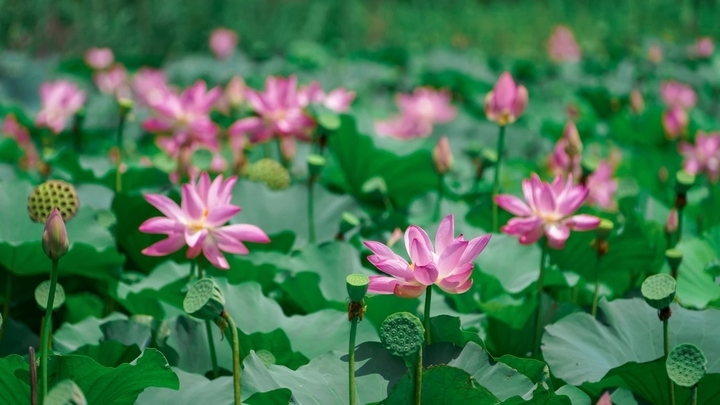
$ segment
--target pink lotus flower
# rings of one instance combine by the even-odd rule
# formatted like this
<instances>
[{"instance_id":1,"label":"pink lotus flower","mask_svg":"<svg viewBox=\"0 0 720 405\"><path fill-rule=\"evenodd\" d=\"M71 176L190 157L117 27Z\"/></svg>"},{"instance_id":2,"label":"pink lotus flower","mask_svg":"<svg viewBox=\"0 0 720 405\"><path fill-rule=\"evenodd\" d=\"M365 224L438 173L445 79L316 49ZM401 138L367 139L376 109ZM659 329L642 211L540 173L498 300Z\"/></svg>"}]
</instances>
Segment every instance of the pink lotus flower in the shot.
<instances>
[{"instance_id":1,"label":"pink lotus flower","mask_svg":"<svg viewBox=\"0 0 720 405\"><path fill-rule=\"evenodd\" d=\"M591 206L596 206L609 211L615 211L617 208L617 202L613 199L618 187L618 183L617 179L613 178L614 167L608 162L600 162L594 172L589 175L586 181L586 186L589 191L586 202Z\"/></svg>"},{"instance_id":2,"label":"pink lotus flower","mask_svg":"<svg viewBox=\"0 0 720 405\"><path fill-rule=\"evenodd\" d=\"M676 139L685 133L689 123L689 119L686 111L681 106L674 106L662 114L662 123L668 139Z\"/></svg>"},{"instance_id":3,"label":"pink lotus flower","mask_svg":"<svg viewBox=\"0 0 720 405\"><path fill-rule=\"evenodd\" d=\"M578 62L582 56L581 50L575 39L573 32L568 27L561 25L555 26L555 28L551 36L548 41L548 51L550 58L557 62Z\"/></svg>"},{"instance_id":4,"label":"pink lotus flower","mask_svg":"<svg viewBox=\"0 0 720 405\"><path fill-rule=\"evenodd\" d=\"M466 241L462 235L454 238L454 217L449 215L441 221L436 235L434 247L425 231L418 226L411 226L406 230L404 238L407 251L411 260L410 264L403 258L395 253L388 247L380 242L366 241L365 244L374 254L367 258L375 267L391 276L370 276L369 294L394 294L400 297L411 298L420 296L429 285L437 284L443 291L453 294L460 294L469 290L473 282L471 277L475 259L483 250L491 238L489 234Z\"/></svg>"},{"instance_id":5,"label":"pink lotus flower","mask_svg":"<svg viewBox=\"0 0 720 405\"><path fill-rule=\"evenodd\" d=\"M681 142L678 147L680 153L684 158L683 167L686 172L695 175L704 173L712 183L716 183L720 178L720 133L714 133L706 134L700 131L696 134L695 145L685 142Z\"/></svg>"},{"instance_id":6,"label":"pink lotus flower","mask_svg":"<svg viewBox=\"0 0 720 405\"><path fill-rule=\"evenodd\" d=\"M146 200L166 216L147 219L139 228L141 232L155 234L165 234L169 236L145 249L141 253L150 256L166 256L179 250L184 246L188 245L187 258L195 258L201 253L218 269L229 269L229 265L222 252L234 254L245 254L249 252L243 241L259 243L266 243L270 241L267 235L257 226L246 224L224 225L242 209L230 203L232 191L237 177L231 177L224 181L221 174L211 182L208 173L202 173L198 182L193 181L182 186L182 200L180 206L164 195L150 194L145 196Z\"/></svg>"},{"instance_id":7,"label":"pink lotus flower","mask_svg":"<svg viewBox=\"0 0 720 405\"><path fill-rule=\"evenodd\" d=\"M436 170L438 174L443 175L448 172L451 168L453 163L453 159L452 152L447 136L442 136L433 150L433 161Z\"/></svg>"},{"instance_id":8,"label":"pink lotus flower","mask_svg":"<svg viewBox=\"0 0 720 405\"><path fill-rule=\"evenodd\" d=\"M315 122L304 110L305 105L298 93L296 76L292 75L288 78L276 77L267 77L265 91L261 93L248 89L245 93L247 99L257 116L240 119L233 124L228 130L231 136L235 136L246 133L250 134L250 142L264 142L276 136L290 139L297 138L307 142L311 140L310 132L315 127Z\"/></svg>"},{"instance_id":9,"label":"pink lotus flower","mask_svg":"<svg viewBox=\"0 0 720 405\"><path fill-rule=\"evenodd\" d=\"M108 68L112 64L114 60L114 56L112 50L109 48L90 48L85 52L84 59L86 64L93 69L98 70L102 70Z\"/></svg>"},{"instance_id":10,"label":"pink lotus flower","mask_svg":"<svg viewBox=\"0 0 720 405\"><path fill-rule=\"evenodd\" d=\"M560 176L555 177L553 183L543 183L537 175L533 173L531 179L523 180L522 188L527 204L515 196L509 195L499 195L495 197L495 202L505 210L517 216L501 228L502 232L513 236L517 236L521 244L533 244L545 234L549 246L555 249L562 249L572 230L583 231L593 230L599 225L600 219L594 216L584 214L572 215L583 203L588 195L589 190L582 185L574 186L571 174L565 183Z\"/></svg>"},{"instance_id":11,"label":"pink lotus flower","mask_svg":"<svg viewBox=\"0 0 720 405\"><path fill-rule=\"evenodd\" d=\"M52 130L56 134L60 133L65 127L66 121L82 108L86 98L85 93L75 84L66 80L58 80L54 82L46 82L41 84L40 89L40 93L42 108L36 117L35 123L39 127L46 127Z\"/></svg>"},{"instance_id":12,"label":"pink lotus flower","mask_svg":"<svg viewBox=\"0 0 720 405\"><path fill-rule=\"evenodd\" d=\"M694 48L694 54L701 58L708 58L712 56L715 50L713 41L710 37L702 37L697 39Z\"/></svg>"},{"instance_id":13,"label":"pink lotus flower","mask_svg":"<svg viewBox=\"0 0 720 405\"><path fill-rule=\"evenodd\" d=\"M119 64L116 64L106 70L97 71L93 75L93 80L95 84L101 92L115 95L119 93L127 94L127 72L124 66Z\"/></svg>"},{"instance_id":14,"label":"pink lotus flower","mask_svg":"<svg viewBox=\"0 0 720 405\"><path fill-rule=\"evenodd\" d=\"M487 95L485 99L485 111L487 118L501 126L504 126L515 121L523 114L528 102L528 93L526 88L521 85L516 85L510 73L504 72L500 77L492 90Z\"/></svg>"},{"instance_id":15,"label":"pink lotus flower","mask_svg":"<svg viewBox=\"0 0 720 405\"><path fill-rule=\"evenodd\" d=\"M14 114L10 113L4 117L4 119L0 128L0 133L7 135L15 140L19 147L25 154L20 163L21 166L26 169L37 168L40 163L40 158L36 147L31 138L28 130L18 122Z\"/></svg>"},{"instance_id":16,"label":"pink lotus flower","mask_svg":"<svg viewBox=\"0 0 720 405\"><path fill-rule=\"evenodd\" d=\"M583 146L576 127L574 123L570 121L566 125L563 131L562 137L558 140L552 153L548 158L548 165L551 172L555 175L566 177L571 174L578 179L582 173L580 156L582 153Z\"/></svg>"},{"instance_id":17,"label":"pink lotus flower","mask_svg":"<svg viewBox=\"0 0 720 405\"><path fill-rule=\"evenodd\" d=\"M677 230L679 225L679 221L678 212L676 208L672 208L669 213L666 221L664 229L666 234L674 234Z\"/></svg>"},{"instance_id":18,"label":"pink lotus flower","mask_svg":"<svg viewBox=\"0 0 720 405\"><path fill-rule=\"evenodd\" d=\"M209 43L212 53L219 59L226 59L233 54L238 42L238 37L237 33L231 30L223 28L219 28L212 31Z\"/></svg>"},{"instance_id":19,"label":"pink lotus flower","mask_svg":"<svg viewBox=\"0 0 720 405\"><path fill-rule=\"evenodd\" d=\"M342 88L337 88L328 93L323 90L319 82L315 81L299 90L298 95L301 104L305 106L312 104L322 105L326 108L339 113L346 112L350 107L356 96L355 92Z\"/></svg>"},{"instance_id":20,"label":"pink lotus flower","mask_svg":"<svg viewBox=\"0 0 720 405\"><path fill-rule=\"evenodd\" d=\"M220 94L220 89L216 87L208 91L205 82L199 81L178 95L169 91L164 93L164 98L160 100L154 100L150 106L155 116L145 120L142 125L143 129L150 132L173 135L172 137L163 140L165 149L176 150L204 145L215 151L218 147L217 140L218 128L210 118L209 113Z\"/></svg>"},{"instance_id":21,"label":"pink lotus flower","mask_svg":"<svg viewBox=\"0 0 720 405\"><path fill-rule=\"evenodd\" d=\"M432 123L425 121L417 120L409 116L401 115L387 120L377 121L375 124L375 130L378 135L383 136L406 140L410 139L426 137L432 134L433 127Z\"/></svg>"},{"instance_id":22,"label":"pink lotus flower","mask_svg":"<svg viewBox=\"0 0 720 405\"><path fill-rule=\"evenodd\" d=\"M172 93L167 84L167 78L164 72L161 70L143 67L133 76L131 85L136 98L139 104L145 106L151 106L160 103Z\"/></svg>"},{"instance_id":23,"label":"pink lotus flower","mask_svg":"<svg viewBox=\"0 0 720 405\"><path fill-rule=\"evenodd\" d=\"M415 88L413 94L401 94L397 96L396 103L401 111L400 115L389 119L376 122L375 127L377 133L382 136L388 136L403 139L408 139L428 136L432 133L433 125L437 123L446 123L451 121L457 116L457 110L450 104L451 96L449 92L425 87Z\"/></svg>"},{"instance_id":24,"label":"pink lotus flower","mask_svg":"<svg viewBox=\"0 0 720 405\"><path fill-rule=\"evenodd\" d=\"M696 93L690 86L676 81L666 81L661 84L661 97L666 105L669 107L679 107L686 110L692 109L695 105L697 101Z\"/></svg>"}]
</instances>

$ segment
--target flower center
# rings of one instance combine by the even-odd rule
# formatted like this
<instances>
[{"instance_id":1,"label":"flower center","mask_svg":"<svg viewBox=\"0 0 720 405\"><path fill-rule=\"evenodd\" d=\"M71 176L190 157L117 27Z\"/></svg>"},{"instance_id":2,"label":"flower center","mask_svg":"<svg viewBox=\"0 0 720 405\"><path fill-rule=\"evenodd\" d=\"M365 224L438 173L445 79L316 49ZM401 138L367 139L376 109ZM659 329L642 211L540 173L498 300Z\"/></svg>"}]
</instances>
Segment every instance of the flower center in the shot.
<instances>
[{"instance_id":1,"label":"flower center","mask_svg":"<svg viewBox=\"0 0 720 405\"><path fill-rule=\"evenodd\" d=\"M200 231L206 228L205 222L209 214L208 208L204 208L202 214L201 219L192 222L188 224L189 229L190 229L195 232Z\"/></svg>"}]
</instances>

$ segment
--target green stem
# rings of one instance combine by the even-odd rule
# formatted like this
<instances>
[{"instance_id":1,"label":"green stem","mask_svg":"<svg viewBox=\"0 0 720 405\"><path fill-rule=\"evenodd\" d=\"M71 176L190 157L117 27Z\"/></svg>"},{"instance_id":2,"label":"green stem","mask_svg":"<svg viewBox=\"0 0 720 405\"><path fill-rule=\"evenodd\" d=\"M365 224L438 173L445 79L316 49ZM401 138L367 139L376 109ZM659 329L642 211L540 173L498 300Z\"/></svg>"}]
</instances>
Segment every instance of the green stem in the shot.
<instances>
[{"instance_id":1,"label":"green stem","mask_svg":"<svg viewBox=\"0 0 720 405\"><path fill-rule=\"evenodd\" d=\"M663 329L664 351L664 356L666 360L669 353L669 319L665 319L663 322ZM676 401L675 400L674 385L672 381L668 375L667 379L668 389L668 393L670 397L670 404L675 405Z\"/></svg>"},{"instance_id":2,"label":"green stem","mask_svg":"<svg viewBox=\"0 0 720 405\"><path fill-rule=\"evenodd\" d=\"M424 317L425 341L426 345L431 344L430 321L430 313L432 293L432 285L427 286L425 296Z\"/></svg>"},{"instance_id":3,"label":"green stem","mask_svg":"<svg viewBox=\"0 0 720 405\"><path fill-rule=\"evenodd\" d=\"M8 270L7 272L5 288L4 299L2 311L2 317L3 321L1 326L0 324L0 344L2 340L8 320L11 300L12 290L13 276Z\"/></svg>"},{"instance_id":4,"label":"green stem","mask_svg":"<svg viewBox=\"0 0 720 405\"><path fill-rule=\"evenodd\" d=\"M307 209L308 225L309 243L314 244L316 240L315 224L314 215L314 191L315 176L310 175L308 182L308 194Z\"/></svg>"},{"instance_id":5,"label":"green stem","mask_svg":"<svg viewBox=\"0 0 720 405\"><path fill-rule=\"evenodd\" d=\"M599 287L600 283L599 280L600 256L598 256L596 260L595 273L595 280L594 293L591 313L594 318L596 317L597 309L599 294Z\"/></svg>"},{"instance_id":6,"label":"green stem","mask_svg":"<svg viewBox=\"0 0 720 405\"><path fill-rule=\"evenodd\" d=\"M535 331L533 349L533 357L537 357L540 345L541 331L541 311L543 287L543 283L545 263L547 252L547 241L544 237L541 242L542 244L542 250L540 264L540 269L537 285L537 304L535 320Z\"/></svg>"},{"instance_id":7,"label":"green stem","mask_svg":"<svg viewBox=\"0 0 720 405\"><path fill-rule=\"evenodd\" d=\"M125 118L125 114L121 114L118 126L117 137L117 151L116 174L116 193L121 192L122 188L122 178L121 167L123 159L123 137Z\"/></svg>"},{"instance_id":8,"label":"green stem","mask_svg":"<svg viewBox=\"0 0 720 405\"><path fill-rule=\"evenodd\" d=\"M697 384L691 388L689 403L692 405L697 405L698 399L698 392L697 394L698 388Z\"/></svg>"},{"instance_id":9,"label":"green stem","mask_svg":"<svg viewBox=\"0 0 720 405\"><path fill-rule=\"evenodd\" d=\"M441 214L441 209L442 201L444 193L444 175L440 175L439 180L437 194L438 195L436 203L434 209L434 213L433 217L435 221L439 221Z\"/></svg>"},{"instance_id":10,"label":"green stem","mask_svg":"<svg viewBox=\"0 0 720 405\"><path fill-rule=\"evenodd\" d=\"M205 320L206 333L207 335L211 361L213 372L214 379L220 377L216 351L215 344L213 336L212 328L212 324L210 320ZM203 278L202 256L198 257L197 264L197 274L198 280Z\"/></svg>"},{"instance_id":11,"label":"green stem","mask_svg":"<svg viewBox=\"0 0 720 405\"><path fill-rule=\"evenodd\" d=\"M675 245L680 242L681 238L682 238L683 226L683 208L678 208L678 227L676 233Z\"/></svg>"},{"instance_id":12,"label":"green stem","mask_svg":"<svg viewBox=\"0 0 720 405\"><path fill-rule=\"evenodd\" d=\"M230 315L225 311L224 317L228 324L228 326L231 330L233 343L233 377L234 393L235 405L241 405L241 376L240 359L239 336L236 325Z\"/></svg>"},{"instance_id":13,"label":"green stem","mask_svg":"<svg viewBox=\"0 0 720 405\"><path fill-rule=\"evenodd\" d=\"M271 156L271 147L268 140L263 145L264 153L264 157L266 158L270 158Z\"/></svg>"},{"instance_id":14,"label":"green stem","mask_svg":"<svg viewBox=\"0 0 720 405\"><path fill-rule=\"evenodd\" d=\"M58 269L59 260L53 260L52 263L50 288L46 305L45 320L41 337L41 343L40 347L41 353L41 362L43 403L47 396L48 390L48 355L50 350L49 337L52 327L52 313L54 305L54 299L57 283L59 270Z\"/></svg>"},{"instance_id":15,"label":"green stem","mask_svg":"<svg viewBox=\"0 0 720 405\"><path fill-rule=\"evenodd\" d=\"M504 147L505 130L505 126L500 126L496 154L497 152L496 164L494 174L493 199L492 204L493 231L498 230L498 207L495 201L495 197L499 194L500 172L501 166Z\"/></svg>"},{"instance_id":16,"label":"green stem","mask_svg":"<svg viewBox=\"0 0 720 405\"><path fill-rule=\"evenodd\" d=\"M351 320L351 326L349 340L349 359L348 366L349 388L349 405L356 405L355 365L355 347L358 319L358 317L356 313Z\"/></svg>"},{"instance_id":17,"label":"green stem","mask_svg":"<svg viewBox=\"0 0 720 405\"><path fill-rule=\"evenodd\" d=\"M423 371L422 360L422 355L423 349L421 348L418 352L417 357L417 361L415 369L415 390L414 394L415 400L415 405L421 405L422 401L422 375Z\"/></svg>"}]
</instances>

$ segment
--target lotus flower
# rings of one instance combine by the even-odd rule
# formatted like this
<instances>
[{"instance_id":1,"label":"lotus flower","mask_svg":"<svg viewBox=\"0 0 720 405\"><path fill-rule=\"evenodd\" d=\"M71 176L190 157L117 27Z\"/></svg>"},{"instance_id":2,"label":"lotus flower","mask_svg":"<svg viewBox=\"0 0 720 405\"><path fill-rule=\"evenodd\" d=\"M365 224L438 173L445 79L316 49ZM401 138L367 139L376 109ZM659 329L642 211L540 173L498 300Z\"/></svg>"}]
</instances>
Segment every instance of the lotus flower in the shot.
<instances>
[{"instance_id":1,"label":"lotus flower","mask_svg":"<svg viewBox=\"0 0 720 405\"><path fill-rule=\"evenodd\" d=\"M694 145L686 142L681 142L678 147L680 153L684 158L683 167L686 172L695 175L704 173L712 183L716 183L720 177L720 133L714 133L706 134L702 132L698 132L696 136Z\"/></svg>"},{"instance_id":2,"label":"lotus flower","mask_svg":"<svg viewBox=\"0 0 720 405\"><path fill-rule=\"evenodd\" d=\"M346 112L350 107L356 96L355 92L342 88L336 88L326 94L319 83L320 82L314 81L307 86L299 90L298 96L301 104L306 105L315 104L322 105L326 108L339 113Z\"/></svg>"},{"instance_id":3,"label":"lotus flower","mask_svg":"<svg viewBox=\"0 0 720 405\"><path fill-rule=\"evenodd\" d=\"M577 62L581 59L582 55L580 48L575 39L573 32L566 26L559 25L555 27L554 31L548 41L548 51L550 58L557 62Z\"/></svg>"},{"instance_id":4,"label":"lotus flower","mask_svg":"<svg viewBox=\"0 0 720 405\"><path fill-rule=\"evenodd\" d=\"M160 103L172 93L167 84L167 79L165 73L161 70L144 67L139 70L132 78L132 88L137 100L140 105L149 106Z\"/></svg>"},{"instance_id":5,"label":"lotus flower","mask_svg":"<svg viewBox=\"0 0 720 405\"><path fill-rule=\"evenodd\" d=\"M212 31L209 43L211 50L216 57L221 60L226 59L231 56L234 52L238 42L238 37L237 33L231 30L223 28L219 28Z\"/></svg>"},{"instance_id":6,"label":"lotus flower","mask_svg":"<svg viewBox=\"0 0 720 405\"><path fill-rule=\"evenodd\" d=\"M589 190L581 185L574 186L572 175L568 176L567 182L563 182L561 177L557 176L552 183L542 182L534 172L531 178L523 180L522 187L526 203L512 195L497 195L495 201L500 207L517 216L501 228L502 232L513 236L517 236L521 244L531 244L536 242L545 234L549 246L555 249L562 249L569 235L571 230L586 231L595 229L600 224L600 218L586 214L572 215L583 203L588 196Z\"/></svg>"},{"instance_id":7,"label":"lotus flower","mask_svg":"<svg viewBox=\"0 0 720 405\"><path fill-rule=\"evenodd\" d=\"M712 56L714 52L714 43L711 37L701 37L696 40L694 48L694 54L701 58L708 58Z\"/></svg>"},{"instance_id":8,"label":"lotus flower","mask_svg":"<svg viewBox=\"0 0 720 405\"><path fill-rule=\"evenodd\" d=\"M548 164L549 168L554 175L559 175L566 178L570 173L577 178L582 174L580 154L582 154L583 145L576 127L574 123L568 122L564 128L562 136L557 142L553 151L548 158Z\"/></svg>"},{"instance_id":9,"label":"lotus flower","mask_svg":"<svg viewBox=\"0 0 720 405\"><path fill-rule=\"evenodd\" d=\"M97 71L93 75L93 81L100 91L104 93L117 95L118 94L126 95L128 91L127 88L127 72L124 66L116 64L106 70Z\"/></svg>"},{"instance_id":10,"label":"lotus flower","mask_svg":"<svg viewBox=\"0 0 720 405\"><path fill-rule=\"evenodd\" d=\"M112 64L114 60L114 56L112 50L109 48L91 48L86 51L84 57L85 63L93 69L98 70L102 70L108 68Z\"/></svg>"},{"instance_id":11,"label":"lotus flower","mask_svg":"<svg viewBox=\"0 0 720 405\"><path fill-rule=\"evenodd\" d=\"M608 162L600 162L594 172L589 175L586 181L586 186L589 191L587 201L588 205L597 206L606 210L613 211L617 209L617 203L614 199L614 196L617 191L618 185L617 179L613 178L613 166Z\"/></svg>"},{"instance_id":12,"label":"lotus flower","mask_svg":"<svg viewBox=\"0 0 720 405\"><path fill-rule=\"evenodd\" d=\"M528 93L526 88L521 85L516 85L510 73L504 72L500 77L492 90L487 95L485 99L485 111L487 118L501 126L507 125L515 121L523 114L528 102Z\"/></svg>"},{"instance_id":13,"label":"lotus flower","mask_svg":"<svg viewBox=\"0 0 720 405\"><path fill-rule=\"evenodd\" d=\"M432 132L433 125L437 123L446 123L451 121L457 116L457 111L451 104L451 95L446 91L436 90L426 87L415 88L413 94L401 94L397 96L396 102L401 112L399 116L376 122L375 127L377 133L382 136L387 136L404 139L429 136Z\"/></svg>"},{"instance_id":14,"label":"lotus flower","mask_svg":"<svg viewBox=\"0 0 720 405\"><path fill-rule=\"evenodd\" d=\"M217 101L217 108L225 114L230 114L231 109L236 109L242 106L245 101L245 92L247 87L243 78L239 76L233 76L233 78L228 82L222 95Z\"/></svg>"},{"instance_id":15,"label":"lotus flower","mask_svg":"<svg viewBox=\"0 0 720 405\"><path fill-rule=\"evenodd\" d=\"M25 168L37 168L40 162L39 154L31 138L28 130L18 122L14 114L10 113L4 118L0 127L0 133L7 135L14 139L19 147L22 149L25 154L21 162L21 166Z\"/></svg>"},{"instance_id":16,"label":"lotus flower","mask_svg":"<svg viewBox=\"0 0 720 405\"><path fill-rule=\"evenodd\" d=\"M39 127L47 127L57 134L61 132L66 126L66 121L82 108L86 98L85 93L72 82L64 80L60 80L53 82L46 82L40 85L40 93L42 108L36 117L35 123Z\"/></svg>"},{"instance_id":17,"label":"lotus flower","mask_svg":"<svg viewBox=\"0 0 720 405\"><path fill-rule=\"evenodd\" d=\"M420 296L428 286L435 284L444 291L453 294L465 293L472 285L473 261L483 250L491 238L489 234L466 241L462 235L454 238L454 217L449 215L441 221L436 235L434 247L424 229L411 225L406 231L404 237L406 247L411 263L395 253L387 246L379 242L367 241L364 243L374 254L367 258L375 267L391 276L370 276L368 293L377 294L394 294L400 297L411 298Z\"/></svg>"},{"instance_id":18,"label":"lotus flower","mask_svg":"<svg viewBox=\"0 0 720 405\"><path fill-rule=\"evenodd\" d=\"M689 119L686 111L682 108L678 106L674 106L663 113L662 120L663 127L666 133L666 136L670 139L675 139L684 134L689 124Z\"/></svg>"},{"instance_id":19,"label":"lotus flower","mask_svg":"<svg viewBox=\"0 0 720 405\"><path fill-rule=\"evenodd\" d=\"M387 120L377 121L375 124L375 131L381 136L392 137L405 140L429 136L432 132L433 126L431 122L417 120L411 117L402 115Z\"/></svg>"},{"instance_id":20,"label":"lotus flower","mask_svg":"<svg viewBox=\"0 0 720 405\"><path fill-rule=\"evenodd\" d=\"M180 206L164 195L150 194L145 196L146 200L166 216L147 219L139 228L141 232L155 234L165 234L169 236L145 249L141 253L150 256L166 256L179 250L184 246L188 245L187 258L195 258L201 253L218 269L229 269L229 265L222 252L234 254L245 254L249 252L243 241L259 243L266 243L270 241L267 235L257 226L246 224L224 225L242 209L230 203L232 191L237 177L231 177L226 180L220 175L211 182L208 174L204 171L196 185L194 180L182 186L182 200Z\"/></svg>"},{"instance_id":21,"label":"lotus flower","mask_svg":"<svg viewBox=\"0 0 720 405\"><path fill-rule=\"evenodd\" d=\"M679 107L686 110L692 109L695 105L697 101L697 97L695 91L688 85L675 81L666 81L661 84L661 97L664 103L669 107Z\"/></svg>"},{"instance_id":22,"label":"lotus flower","mask_svg":"<svg viewBox=\"0 0 720 405\"><path fill-rule=\"evenodd\" d=\"M244 118L237 121L229 128L230 135L235 136L246 133L250 135L250 142L264 142L276 136L283 138L296 138L306 141L311 141L310 133L315 124L313 120L304 110L305 105L298 92L297 81L295 75L288 78L276 77L267 77L265 91L261 93L247 89L245 95L253 110L258 116Z\"/></svg>"}]
</instances>

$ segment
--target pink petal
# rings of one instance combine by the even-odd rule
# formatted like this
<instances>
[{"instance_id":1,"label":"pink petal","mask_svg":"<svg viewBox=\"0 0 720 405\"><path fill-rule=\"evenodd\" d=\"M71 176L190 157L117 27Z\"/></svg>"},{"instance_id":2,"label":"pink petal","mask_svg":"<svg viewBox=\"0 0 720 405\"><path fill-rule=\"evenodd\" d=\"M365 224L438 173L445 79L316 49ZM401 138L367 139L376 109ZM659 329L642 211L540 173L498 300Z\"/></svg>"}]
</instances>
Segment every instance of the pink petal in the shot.
<instances>
[{"instance_id":1,"label":"pink petal","mask_svg":"<svg viewBox=\"0 0 720 405\"><path fill-rule=\"evenodd\" d=\"M418 240L422 248L423 252L432 252L433 248L428 235L423 229L417 226L413 225L406 230L404 235L404 239L406 248L408 253L411 254L411 259L412 257L411 248L413 240ZM423 262L422 264L427 263Z\"/></svg>"},{"instance_id":2,"label":"pink petal","mask_svg":"<svg viewBox=\"0 0 720 405\"><path fill-rule=\"evenodd\" d=\"M368 293L373 294L394 294L395 289L398 284L398 280L394 278L383 276L369 276Z\"/></svg>"},{"instance_id":3,"label":"pink petal","mask_svg":"<svg viewBox=\"0 0 720 405\"><path fill-rule=\"evenodd\" d=\"M181 208L183 212L187 213L188 217L194 220L200 220L204 214L205 206L203 202L192 185L186 184L182 186L182 193Z\"/></svg>"},{"instance_id":4,"label":"pink petal","mask_svg":"<svg viewBox=\"0 0 720 405\"><path fill-rule=\"evenodd\" d=\"M149 219L145 221L140 225L139 230L144 233L155 234L167 234L184 231L184 225L180 222L176 220L164 217L155 217Z\"/></svg>"},{"instance_id":5,"label":"pink petal","mask_svg":"<svg viewBox=\"0 0 720 405\"><path fill-rule=\"evenodd\" d=\"M186 244L190 247L194 247L201 243L207 235L207 230L203 229L196 230L188 228L184 231L185 239Z\"/></svg>"},{"instance_id":6,"label":"pink petal","mask_svg":"<svg viewBox=\"0 0 720 405\"><path fill-rule=\"evenodd\" d=\"M497 205L516 216L527 216L531 215L531 210L523 201L516 197L511 195L498 195L494 198Z\"/></svg>"},{"instance_id":7,"label":"pink petal","mask_svg":"<svg viewBox=\"0 0 720 405\"><path fill-rule=\"evenodd\" d=\"M400 257L396 254L388 247L384 244L380 242L374 241L365 241L364 244L369 249L376 255L381 258L386 259L395 259Z\"/></svg>"},{"instance_id":8,"label":"pink petal","mask_svg":"<svg viewBox=\"0 0 720 405\"><path fill-rule=\"evenodd\" d=\"M408 251L411 261L417 266L423 266L433 262L433 258L432 251L427 249L428 248L417 239L412 239L411 246L409 252Z\"/></svg>"},{"instance_id":9,"label":"pink petal","mask_svg":"<svg viewBox=\"0 0 720 405\"><path fill-rule=\"evenodd\" d=\"M444 218L440 223L435 237L435 248L437 252L442 252L453 242L454 238L454 218L452 213Z\"/></svg>"},{"instance_id":10,"label":"pink petal","mask_svg":"<svg viewBox=\"0 0 720 405\"><path fill-rule=\"evenodd\" d=\"M438 267L439 277L443 278L452 273L452 272L460 262L462 256L469 244L469 241L457 240L445 249L443 250L438 259Z\"/></svg>"},{"instance_id":11,"label":"pink petal","mask_svg":"<svg viewBox=\"0 0 720 405\"><path fill-rule=\"evenodd\" d=\"M229 265L226 259L220 250L215 240L208 236L202 245L202 250L203 254L208 260L212 264L216 267L220 269L229 269Z\"/></svg>"},{"instance_id":12,"label":"pink petal","mask_svg":"<svg viewBox=\"0 0 720 405\"><path fill-rule=\"evenodd\" d=\"M238 239L232 237L228 234L220 232L213 232L213 237L216 241L220 250L227 253L244 255L249 253L248 248Z\"/></svg>"},{"instance_id":13,"label":"pink petal","mask_svg":"<svg viewBox=\"0 0 720 405\"><path fill-rule=\"evenodd\" d=\"M609 392L607 390L601 397L596 404L597 405L612 405L611 397Z\"/></svg>"},{"instance_id":14,"label":"pink petal","mask_svg":"<svg viewBox=\"0 0 720 405\"><path fill-rule=\"evenodd\" d=\"M397 284L394 289L393 293L397 296L403 298L417 298L424 293L427 287L420 285L415 285Z\"/></svg>"},{"instance_id":15,"label":"pink petal","mask_svg":"<svg viewBox=\"0 0 720 405\"><path fill-rule=\"evenodd\" d=\"M466 263L472 263L476 258L485 248L489 242L491 238L491 234L487 234L475 238L470 241L461 258L460 259L458 264L462 265Z\"/></svg>"},{"instance_id":16,"label":"pink petal","mask_svg":"<svg viewBox=\"0 0 720 405\"><path fill-rule=\"evenodd\" d=\"M247 117L249 118L244 118L237 121L230 126L228 130L229 135L234 136L241 135L247 133L254 133L260 131L264 127L264 123L261 118L257 117Z\"/></svg>"},{"instance_id":17,"label":"pink petal","mask_svg":"<svg viewBox=\"0 0 720 405\"><path fill-rule=\"evenodd\" d=\"M587 231L592 230L598 227L600 223L600 218L590 215L584 214L581 214L570 217L564 223L571 229L579 231Z\"/></svg>"},{"instance_id":18,"label":"pink petal","mask_svg":"<svg viewBox=\"0 0 720 405\"><path fill-rule=\"evenodd\" d=\"M234 224L232 225L224 226L214 231L214 235L220 235L234 239L234 240L251 242L256 243L270 243L270 238L259 227L249 224Z\"/></svg>"},{"instance_id":19,"label":"pink petal","mask_svg":"<svg viewBox=\"0 0 720 405\"><path fill-rule=\"evenodd\" d=\"M164 119L160 118L148 118L143 122L142 126L143 130L150 132L170 132L173 128L172 124Z\"/></svg>"},{"instance_id":20,"label":"pink petal","mask_svg":"<svg viewBox=\"0 0 720 405\"><path fill-rule=\"evenodd\" d=\"M474 270L474 265L471 261L467 263L463 264L456 268L454 273L450 274L449 276L445 277L443 281L447 281L449 283L453 283L456 285L465 282L468 278L472 276L473 268Z\"/></svg>"},{"instance_id":21,"label":"pink petal","mask_svg":"<svg viewBox=\"0 0 720 405\"><path fill-rule=\"evenodd\" d=\"M165 256L173 253L181 249L185 245L185 241L183 233L176 233L174 234L170 234L167 238L160 241L142 250L142 254L149 256Z\"/></svg>"},{"instance_id":22,"label":"pink petal","mask_svg":"<svg viewBox=\"0 0 720 405\"><path fill-rule=\"evenodd\" d=\"M407 281L414 280L414 275L409 265L405 260L397 259L384 259L376 255L368 256L368 261L378 269L392 276L400 278Z\"/></svg>"},{"instance_id":23,"label":"pink petal","mask_svg":"<svg viewBox=\"0 0 720 405\"><path fill-rule=\"evenodd\" d=\"M207 227L214 228L219 227L226 223L234 216L241 211L240 207L232 205L223 205L212 208L207 217L205 223Z\"/></svg>"},{"instance_id":24,"label":"pink petal","mask_svg":"<svg viewBox=\"0 0 720 405\"><path fill-rule=\"evenodd\" d=\"M145 195L145 199L167 217L173 219L179 220L180 221L185 219L185 214L175 202L169 198L163 195L155 194L149 194Z\"/></svg>"},{"instance_id":25,"label":"pink petal","mask_svg":"<svg viewBox=\"0 0 720 405\"><path fill-rule=\"evenodd\" d=\"M431 262L425 265L421 266L416 265L413 271L414 276L417 281L425 285L430 285L434 284L438 277L438 270L434 263Z\"/></svg>"},{"instance_id":26,"label":"pink petal","mask_svg":"<svg viewBox=\"0 0 720 405\"><path fill-rule=\"evenodd\" d=\"M546 227L545 233L547 237L549 246L555 249L562 249L564 245L570 234L570 230L568 226L562 225L553 224Z\"/></svg>"},{"instance_id":27,"label":"pink petal","mask_svg":"<svg viewBox=\"0 0 720 405\"><path fill-rule=\"evenodd\" d=\"M541 219L536 217L520 218L516 217L509 220L507 224L503 227L502 231L505 233L516 236L532 231L536 229L542 229L543 223Z\"/></svg>"},{"instance_id":28,"label":"pink petal","mask_svg":"<svg viewBox=\"0 0 720 405\"><path fill-rule=\"evenodd\" d=\"M544 213L553 213L556 209L556 202L554 194L549 184L543 182L539 189L539 194L537 189L535 190L537 194L535 195L538 197L535 202L537 210Z\"/></svg>"}]
</instances>

